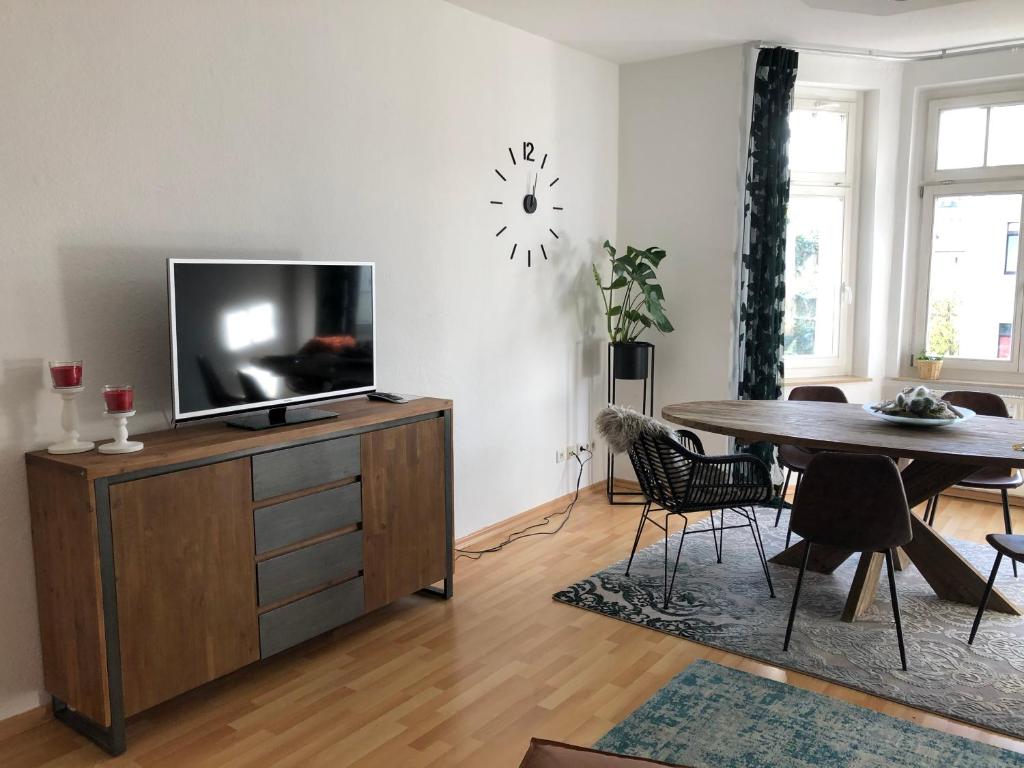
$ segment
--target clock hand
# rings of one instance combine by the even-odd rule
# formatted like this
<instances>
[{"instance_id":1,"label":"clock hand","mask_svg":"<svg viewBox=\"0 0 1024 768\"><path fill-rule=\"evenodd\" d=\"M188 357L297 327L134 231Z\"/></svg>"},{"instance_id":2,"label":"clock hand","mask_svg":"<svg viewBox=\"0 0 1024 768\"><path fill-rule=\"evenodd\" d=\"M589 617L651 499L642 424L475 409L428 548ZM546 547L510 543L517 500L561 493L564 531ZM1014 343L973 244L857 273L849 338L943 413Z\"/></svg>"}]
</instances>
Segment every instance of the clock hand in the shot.
<instances>
[{"instance_id":1,"label":"clock hand","mask_svg":"<svg viewBox=\"0 0 1024 768\"><path fill-rule=\"evenodd\" d=\"M539 180L539 173L535 173L535 178L532 189L531 194L535 196L536 189L538 180Z\"/></svg>"}]
</instances>

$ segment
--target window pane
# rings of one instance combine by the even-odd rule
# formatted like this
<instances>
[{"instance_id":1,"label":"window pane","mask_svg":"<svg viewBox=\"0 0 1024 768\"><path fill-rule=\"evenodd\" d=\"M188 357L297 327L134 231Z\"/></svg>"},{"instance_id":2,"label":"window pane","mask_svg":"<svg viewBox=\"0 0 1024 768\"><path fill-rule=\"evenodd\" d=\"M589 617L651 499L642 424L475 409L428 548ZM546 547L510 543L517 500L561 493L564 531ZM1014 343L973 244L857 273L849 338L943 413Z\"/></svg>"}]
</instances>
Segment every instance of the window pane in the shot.
<instances>
[{"instance_id":1,"label":"window pane","mask_svg":"<svg viewBox=\"0 0 1024 768\"><path fill-rule=\"evenodd\" d=\"M1006 246L1006 250L1004 266L1004 274L1015 274L1016 272L1019 246L1020 222L1016 221L1007 223Z\"/></svg>"},{"instance_id":2,"label":"window pane","mask_svg":"<svg viewBox=\"0 0 1024 768\"><path fill-rule=\"evenodd\" d=\"M987 165L992 166L1019 164L1024 164L1024 104L1020 105L995 106L990 109Z\"/></svg>"},{"instance_id":3,"label":"window pane","mask_svg":"<svg viewBox=\"0 0 1024 768\"><path fill-rule=\"evenodd\" d=\"M790 170L797 172L842 173L846 170L847 124L847 114L842 112L797 108L792 111L789 118L791 137L789 148Z\"/></svg>"},{"instance_id":4,"label":"window pane","mask_svg":"<svg viewBox=\"0 0 1024 768\"><path fill-rule=\"evenodd\" d=\"M1006 268L1017 269L1017 254L1014 250L1012 263L1008 264L1007 255L1011 240L1016 250L1022 194L989 194L939 197L935 198L926 347L929 354L984 360L1010 359L1017 277Z\"/></svg>"},{"instance_id":5,"label":"window pane","mask_svg":"<svg viewBox=\"0 0 1024 768\"><path fill-rule=\"evenodd\" d=\"M788 356L803 357L834 357L838 355L840 298L841 294L844 226L844 198L840 196L795 195L789 200L786 242L786 265L785 351Z\"/></svg>"},{"instance_id":6,"label":"window pane","mask_svg":"<svg viewBox=\"0 0 1024 768\"><path fill-rule=\"evenodd\" d=\"M979 167L984 165L986 118L987 108L970 107L970 108L940 110L937 152L937 170Z\"/></svg>"}]
</instances>

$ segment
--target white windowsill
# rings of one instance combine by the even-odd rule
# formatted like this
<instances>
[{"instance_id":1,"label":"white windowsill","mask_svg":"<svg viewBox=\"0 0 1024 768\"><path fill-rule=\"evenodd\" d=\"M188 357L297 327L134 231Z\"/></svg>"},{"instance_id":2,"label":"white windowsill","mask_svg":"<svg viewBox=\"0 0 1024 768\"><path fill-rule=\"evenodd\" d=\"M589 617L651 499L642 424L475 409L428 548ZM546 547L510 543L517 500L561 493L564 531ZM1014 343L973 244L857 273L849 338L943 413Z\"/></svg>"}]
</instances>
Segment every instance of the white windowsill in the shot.
<instances>
[{"instance_id":1,"label":"white windowsill","mask_svg":"<svg viewBox=\"0 0 1024 768\"><path fill-rule=\"evenodd\" d=\"M834 376L802 377L794 376L785 378L782 386L787 387L805 385L829 385L847 384L858 383L867 383L873 381L871 377L863 377L847 375L838 375Z\"/></svg>"}]
</instances>

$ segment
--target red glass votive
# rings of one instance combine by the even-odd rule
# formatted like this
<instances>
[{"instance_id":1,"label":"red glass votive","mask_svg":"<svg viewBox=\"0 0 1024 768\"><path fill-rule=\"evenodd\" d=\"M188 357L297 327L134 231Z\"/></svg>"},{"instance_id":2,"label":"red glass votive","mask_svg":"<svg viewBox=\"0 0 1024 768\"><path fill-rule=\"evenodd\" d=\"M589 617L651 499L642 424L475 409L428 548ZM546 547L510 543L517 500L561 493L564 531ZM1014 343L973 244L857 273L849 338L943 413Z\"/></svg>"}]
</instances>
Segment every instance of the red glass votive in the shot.
<instances>
[{"instance_id":1,"label":"red glass votive","mask_svg":"<svg viewBox=\"0 0 1024 768\"><path fill-rule=\"evenodd\" d=\"M50 361L49 368L53 387L58 389L65 388L76 388L82 386L82 381L83 365L82 361Z\"/></svg>"},{"instance_id":2,"label":"red glass votive","mask_svg":"<svg viewBox=\"0 0 1024 768\"><path fill-rule=\"evenodd\" d=\"M103 395L107 412L112 413L117 413L131 411L133 408L133 389L131 385L105 385L103 388Z\"/></svg>"}]
</instances>

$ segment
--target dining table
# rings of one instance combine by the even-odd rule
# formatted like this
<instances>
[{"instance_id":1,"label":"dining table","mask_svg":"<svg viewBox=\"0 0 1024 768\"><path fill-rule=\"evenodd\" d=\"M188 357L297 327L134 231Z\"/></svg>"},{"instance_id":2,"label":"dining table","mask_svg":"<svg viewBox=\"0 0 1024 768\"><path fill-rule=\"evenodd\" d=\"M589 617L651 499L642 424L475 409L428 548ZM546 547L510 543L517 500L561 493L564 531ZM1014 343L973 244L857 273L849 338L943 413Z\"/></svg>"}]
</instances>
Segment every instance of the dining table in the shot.
<instances>
[{"instance_id":1,"label":"dining table","mask_svg":"<svg viewBox=\"0 0 1024 768\"><path fill-rule=\"evenodd\" d=\"M725 400L677 403L662 408L663 419L691 429L731 436L746 444L764 442L819 451L884 455L898 460L908 505L913 508L983 468L1005 469L1008 473L1023 466L1024 423L1008 418L977 416L943 426L918 426L893 424L855 404L796 401ZM911 515L913 538L898 554L901 568L910 560L940 599L978 606L988 578L977 570L946 537L915 515ZM864 614L874 599L884 561L882 553L861 553L842 616L845 621L853 621ZM838 547L813 545L807 568L822 573L832 573L856 552ZM800 567L805 545L799 541L769 559L777 565ZM1019 616L1022 610L998 589L993 589L989 609Z\"/></svg>"}]
</instances>

